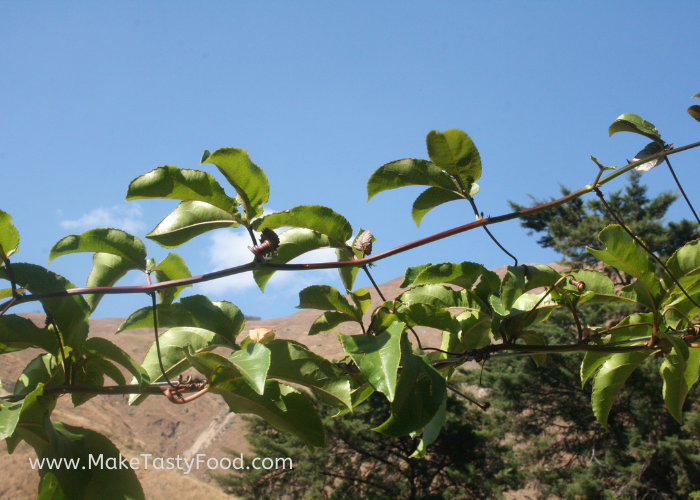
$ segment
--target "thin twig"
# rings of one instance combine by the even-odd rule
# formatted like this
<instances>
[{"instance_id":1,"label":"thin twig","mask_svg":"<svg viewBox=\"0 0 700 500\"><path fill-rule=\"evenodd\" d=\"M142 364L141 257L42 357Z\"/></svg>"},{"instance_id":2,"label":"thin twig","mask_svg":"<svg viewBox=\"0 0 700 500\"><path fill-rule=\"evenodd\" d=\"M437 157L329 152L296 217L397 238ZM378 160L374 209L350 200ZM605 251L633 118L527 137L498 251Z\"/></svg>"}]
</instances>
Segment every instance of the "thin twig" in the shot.
<instances>
[{"instance_id":1,"label":"thin twig","mask_svg":"<svg viewBox=\"0 0 700 500\"><path fill-rule=\"evenodd\" d=\"M46 307L44 305L44 312L45 312L47 321L53 326L55 335L59 346L62 358L62 364L64 371L64 385L71 385L71 373L69 361L66 357L65 351L61 335L53 317Z\"/></svg>"},{"instance_id":2,"label":"thin twig","mask_svg":"<svg viewBox=\"0 0 700 500\"><path fill-rule=\"evenodd\" d=\"M0 316L4 315L8 309L9 310L17 301L17 297L12 297L6 304L2 311L1 313L0 311Z\"/></svg>"},{"instance_id":3,"label":"thin twig","mask_svg":"<svg viewBox=\"0 0 700 500\"><path fill-rule=\"evenodd\" d=\"M164 395L163 388L169 388L168 385L173 383L169 381L149 384L144 390L140 389L139 385L109 386L64 385L55 386L44 388L43 395L55 395L81 393L87 393L101 395L118 395L137 394ZM10 394L0 396L0 400L11 402L15 402L20 401L27 397L30 393L24 394ZM200 391L198 383L192 383L187 386L180 386L178 389L181 393L184 387L184 392Z\"/></svg>"},{"instance_id":4,"label":"thin twig","mask_svg":"<svg viewBox=\"0 0 700 500\"><path fill-rule=\"evenodd\" d=\"M173 388L177 387L169 380L162 362L161 352L159 343L158 326L157 311L156 292L151 292L152 304L153 318L154 326L155 342L157 350L157 355L160 368L164 379L168 381L169 385Z\"/></svg>"},{"instance_id":5,"label":"thin twig","mask_svg":"<svg viewBox=\"0 0 700 500\"><path fill-rule=\"evenodd\" d=\"M514 265L517 266L518 264L518 259L504 248L504 247L495 237L485 225L483 227L485 231L493 241L500 249L514 260ZM467 198L471 205L475 216L479 219L483 218L480 215L475 203L472 197L471 197L466 194Z\"/></svg>"},{"instance_id":6,"label":"thin twig","mask_svg":"<svg viewBox=\"0 0 700 500\"><path fill-rule=\"evenodd\" d=\"M695 211L693 206L688 198L671 165L667 156L665 160L674 179L678 187L696 219L696 220L700 225L700 219Z\"/></svg>"},{"instance_id":7,"label":"thin twig","mask_svg":"<svg viewBox=\"0 0 700 500\"><path fill-rule=\"evenodd\" d=\"M465 399L475 405L479 407L482 411L487 411L491 404L487 402L487 403L483 405L479 403L473 399L467 396L452 386L450 385L446 385L446 387Z\"/></svg>"}]
</instances>

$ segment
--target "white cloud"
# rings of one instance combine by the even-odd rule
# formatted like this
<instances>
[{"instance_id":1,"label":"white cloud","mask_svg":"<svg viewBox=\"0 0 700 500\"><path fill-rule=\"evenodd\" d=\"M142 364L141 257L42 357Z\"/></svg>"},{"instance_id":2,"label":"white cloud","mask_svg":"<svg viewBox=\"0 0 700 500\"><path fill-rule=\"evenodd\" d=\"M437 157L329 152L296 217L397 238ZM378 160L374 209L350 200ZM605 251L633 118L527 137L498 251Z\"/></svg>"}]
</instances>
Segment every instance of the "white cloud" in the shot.
<instances>
[{"instance_id":1,"label":"white cloud","mask_svg":"<svg viewBox=\"0 0 700 500\"><path fill-rule=\"evenodd\" d=\"M140 204L134 203L130 203L127 205L117 205L107 208L97 208L86 214L76 220L65 220L60 222L61 226L66 229L90 229L100 227L121 229L130 233L135 233L145 228L141 219L143 214Z\"/></svg>"},{"instance_id":2,"label":"white cloud","mask_svg":"<svg viewBox=\"0 0 700 500\"><path fill-rule=\"evenodd\" d=\"M210 237L212 243L209 249L210 271L215 271L249 263L253 260L254 256L247 246L253 246L245 229L240 228L236 230L223 230L215 231ZM275 273L266 285L266 289L283 287L285 292L296 294L302 289L312 284L323 283L328 283L335 277L338 282L336 270L314 270L312 271L279 271ZM225 292L247 292L252 288L257 288L251 272L239 274L198 284L202 293L215 295ZM307 263L336 261L335 249L326 248L310 252L294 259L292 263Z\"/></svg>"}]
</instances>

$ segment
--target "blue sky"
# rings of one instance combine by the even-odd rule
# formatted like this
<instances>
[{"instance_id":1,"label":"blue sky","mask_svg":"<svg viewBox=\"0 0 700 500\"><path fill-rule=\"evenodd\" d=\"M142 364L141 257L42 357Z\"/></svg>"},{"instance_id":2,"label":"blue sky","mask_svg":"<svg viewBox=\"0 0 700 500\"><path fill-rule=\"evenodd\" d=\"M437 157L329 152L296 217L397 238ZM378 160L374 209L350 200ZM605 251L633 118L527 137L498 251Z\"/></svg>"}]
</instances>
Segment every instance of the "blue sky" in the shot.
<instances>
[{"instance_id":1,"label":"blue sky","mask_svg":"<svg viewBox=\"0 0 700 500\"><path fill-rule=\"evenodd\" d=\"M623 112L637 113L656 125L665 140L680 146L700 139L700 127L686 114L691 95L700 92L698 2L676 2L662 8L651 2L220 2L0 2L0 137L1 209L11 214L21 234L20 251L12 260L46 265L49 249L61 237L96 227L119 227L143 238L152 257L160 260L170 252L143 237L177 205L167 200L123 201L130 180L164 164L198 169L203 149L242 147L265 172L271 184L270 211L306 204L327 205L346 217L354 228L371 228L377 239L375 253L473 220L469 204L453 202L431 212L417 229L410 216L410 207L421 188L405 188L380 194L367 203L366 180L382 164L405 157L427 158L425 135L433 129L459 128L469 133L479 149L484 167L476 205L490 216L508 212L507 199L528 204L528 193L538 198L558 195L559 183L575 189L592 181L598 171L588 156L595 155L606 165L622 165L647 143L631 133L608 137L607 126ZM271 318L295 313L299 289L318 282L342 287L335 271L276 274L263 295L245 275L196 286L185 291L232 301L247 314ZM372 273L380 283L402 275L406 266L426 263L474 261L493 268L511 262L479 230L381 261ZM250 261L245 230L220 230L197 237L178 249L193 275ZM522 262L552 262L559 256L538 246L514 220L491 229ZM93 317L122 317L149 303L146 295L105 297ZM91 268L90 254L59 257L48 268L83 286ZM675 156L673 164L691 197L700 153L695 151ZM657 168L644 176L652 194L675 187L666 168ZM692 216L679 201L669 214L672 219ZM132 271L119 284L144 284L144 276ZM36 311L37 304L27 304L14 311ZM223 186L229 186L219 173L207 168ZM328 252L306 259L327 260ZM624 187L620 179L607 189ZM370 284L360 276L357 287Z\"/></svg>"}]
</instances>

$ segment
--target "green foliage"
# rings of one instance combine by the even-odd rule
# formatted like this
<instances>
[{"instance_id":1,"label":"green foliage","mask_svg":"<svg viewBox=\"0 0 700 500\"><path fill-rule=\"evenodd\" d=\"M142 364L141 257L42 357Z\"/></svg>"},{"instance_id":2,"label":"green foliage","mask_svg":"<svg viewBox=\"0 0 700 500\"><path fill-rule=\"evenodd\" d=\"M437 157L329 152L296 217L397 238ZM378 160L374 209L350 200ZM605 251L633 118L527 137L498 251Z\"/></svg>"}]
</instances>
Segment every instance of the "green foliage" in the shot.
<instances>
[{"instance_id":1,"label":"green foliage","mask_svg":"<svg viewBox=\"0 0 700 500\"><path fill-rule=\"evenodd\" d=\"M677 196L665 193L650 201L639 181L641 173L659 164L670 149L652 124L629 112L613 122L608 133L633 132L653 140L633 158L635 163L663 154L636 167L627 190L608 195L610 211L598 200L583 202L580 197L632 168L630 164L601 179L608 168L592 157L602 175L568 199L528 211L521 224L545 235L539 242L562 253L573 270L560 272L543 265L509 266L503 278L473 262L417 265L406 269L402 292L371 311L371 290L353 288L359 266L368 274L374 236L362 228L354 235L350 221L330 208L310 204L263 215L271 190L266 176L243 149L225 148L203 153L201 165L215 165L237 193L233 199L208 172L163 165L131 181L126 199L161 198L181 201L146 237L169 249L213 229L242 227L251 236L251 263L226 271L231 274L250 270L262 291L274 272L305 253L322 248L335 248L345 293L323 284L301 290L299 307L322 311L308 334L330 331L346 321L359 324L362 335L337 335L346 357L338 363L322 358L297 341L274 339L274 331L252 332L238 343L246 318L234 304L197 295L178 298L186 286L221 274L193 278L183 259L173 252L156 264L139 238L117 229L99 228L62 238L51 248L49 259L76 252L93 252L93 268L87 280L88 287L113 287L129 270L140 270L159 284L157 304L133 312L118 329L163 328L140 364L107 339L89 337L88 319L104 293L88 293L87 301L69 280L39 266L8 261L18 248L19 234L7 213L0 211L0 277L11 283L0 294L5 299L0 316L0 355L34 347L45 350L25 367L10 397L0 399L0 431L11 453L22 439L30 443L40 458L78 458L89 452L111 457L119 453L103 435L50 421L58 395L70 392L75 407L104 391L105 379L127 385L118 365L132 374L130 405L162 392L157 384L193 368L204 378L184 387L221 396L232 412L262 416L284 438L265 430L253 444L262 452L281 438L286 445L306 444L304 474L291 479L259 473L231 479L247 495L306 492L304 498L336 498L350 494L359 498L489 498L519 484L526 471L543 484L540 493L572 498L618 495L687 494L697 478L698 388L700 353L694 319L700 311L700 248L696 223L664 223L665 212ZM483 166L476 146L466 133L455 129L429 132L426 143L429 160L403 159L380 166L368 180L368 199L385 190L414 185L428 186L414 201L412 216L417 226L429 211L449 201L466 200L474 211ZM40 471L39 498L103 498L107 493L126 498L144 497L133 471L107 476L105 472L58 469ZM526 355L485 374L496 411L487 416L466 409L447 392L463 391L459 366L468 361L500 357L506 350ZM48 314L45 328L5 312L15 304L39 299ZM477 222L394 249L394 253L495 221L477 216ZM414 325L442 331L441 347L423 346ZM350 459L336 457L322 461L307 454L329 442ZM675 470L677 482L652 477L640 461ZM619 214L632 232L667 263L665 268L657 263L612 213ZM518 468L506 436L517 438L523 469ZM187 402L180 393L168 388L167 397ZM327 406L333 408L338 418L329 422ZM548 434L556 425L566 429L555 436ZM548 354L586 352L564 358ZM386 438L368 434L369 424ZM127 286L129 292L153 291ZM637 478L620 485L621 476ZM323 422L335 432L327 437Z\"/></svg>"}]
</instances>

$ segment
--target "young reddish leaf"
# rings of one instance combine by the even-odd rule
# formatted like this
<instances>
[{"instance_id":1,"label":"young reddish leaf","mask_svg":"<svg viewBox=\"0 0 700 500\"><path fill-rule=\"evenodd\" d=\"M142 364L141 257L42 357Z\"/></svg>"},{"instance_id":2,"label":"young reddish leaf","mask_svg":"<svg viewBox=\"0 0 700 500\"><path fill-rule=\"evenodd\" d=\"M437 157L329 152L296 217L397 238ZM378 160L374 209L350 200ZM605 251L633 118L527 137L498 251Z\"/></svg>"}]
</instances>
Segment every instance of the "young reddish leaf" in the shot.
<instances>
[{"instance_id":1,"label":"young reddish leaf","mask_svg":"<svg viewBox=\"0 0 700 500\"><path fill-rule=\"evenodd\" d=\"M372 246L374 238L372 237L371 230L367 229L358 236L353 243L353 247L361 252L365 256L371 255L372 251Z\"/></svg>"}]
</instances>

